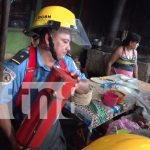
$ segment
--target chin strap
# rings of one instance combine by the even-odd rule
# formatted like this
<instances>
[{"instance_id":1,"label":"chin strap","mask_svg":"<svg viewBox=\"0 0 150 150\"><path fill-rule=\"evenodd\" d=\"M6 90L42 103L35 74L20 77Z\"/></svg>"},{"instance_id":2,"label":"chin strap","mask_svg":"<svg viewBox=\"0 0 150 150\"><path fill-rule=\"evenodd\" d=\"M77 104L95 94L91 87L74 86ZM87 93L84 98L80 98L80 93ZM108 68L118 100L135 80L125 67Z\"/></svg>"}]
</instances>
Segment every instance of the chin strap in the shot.
<instances>
[{"instance_id":1,"label":"chin strap","mask_svg":"<svg viewBox=\"0 0 150 150\"><path fill-rule=\"evenodd\" d=\"M54 45L53 40L51 36L51 31L49 29L49 45L51 53L53 57L57 62L58 60L57 55L55 51L54 50Z\"/></svg>"}]
</instances>

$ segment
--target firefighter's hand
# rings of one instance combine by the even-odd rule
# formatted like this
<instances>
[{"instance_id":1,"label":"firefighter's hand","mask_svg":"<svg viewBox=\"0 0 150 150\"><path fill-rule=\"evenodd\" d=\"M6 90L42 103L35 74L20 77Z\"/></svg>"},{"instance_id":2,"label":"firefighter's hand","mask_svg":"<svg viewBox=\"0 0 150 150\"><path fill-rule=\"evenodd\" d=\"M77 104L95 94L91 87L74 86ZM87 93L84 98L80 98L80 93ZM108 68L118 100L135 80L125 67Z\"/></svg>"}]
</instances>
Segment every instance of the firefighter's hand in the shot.
<instances>
[{"instance_id":1,"label":"firefighter's hand","mask_svg":"<svg viewBox=\"0 0 150 150\"><path fill-rule=\"evenodd\" d=\"M79 93L80 94L84 94L88 93L90 89L89 86L89 80L85 79L80 79L78 76L77 78L77 83L75 88L75 92ZM73 77L77 75L75 73L71 73L71 74Z\"/></svg>"},{"instance_id":2,"label":"firefighter's hand","mask_svg":"<svg viewBox=\"0 0 150 150\"><path fill-rule=\"evenodd\" d=\"M79 79L77 85L76 86L76 90L74 91L80 94L84 94L88 93L90 89L89 86L89 81L87 80Z\"/></svg>"}]
</instances>

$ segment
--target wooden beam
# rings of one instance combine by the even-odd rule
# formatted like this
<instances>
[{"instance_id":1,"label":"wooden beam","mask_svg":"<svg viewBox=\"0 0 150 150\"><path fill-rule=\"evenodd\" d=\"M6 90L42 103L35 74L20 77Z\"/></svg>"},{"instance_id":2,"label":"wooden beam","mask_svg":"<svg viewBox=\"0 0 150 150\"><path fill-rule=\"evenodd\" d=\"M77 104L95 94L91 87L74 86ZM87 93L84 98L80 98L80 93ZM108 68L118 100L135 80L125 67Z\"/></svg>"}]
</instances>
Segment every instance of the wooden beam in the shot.
<instances>
[{"instance_id":1,"label":"wooden beam","mask_svg":"<svg viewBox=\"0 0 150 150\"><path fill-rule=\"evenodd\" d=\"M8 27L9 16L10 8L10 2L11 4L10 0L2 0L1 4L2 4L1 8L2 8L1 18L0 22L1 20L0 34L1 32L0 39L0 61L1 63L4 59L6 44L7 37Z\"/></svg>"}]
</instances>

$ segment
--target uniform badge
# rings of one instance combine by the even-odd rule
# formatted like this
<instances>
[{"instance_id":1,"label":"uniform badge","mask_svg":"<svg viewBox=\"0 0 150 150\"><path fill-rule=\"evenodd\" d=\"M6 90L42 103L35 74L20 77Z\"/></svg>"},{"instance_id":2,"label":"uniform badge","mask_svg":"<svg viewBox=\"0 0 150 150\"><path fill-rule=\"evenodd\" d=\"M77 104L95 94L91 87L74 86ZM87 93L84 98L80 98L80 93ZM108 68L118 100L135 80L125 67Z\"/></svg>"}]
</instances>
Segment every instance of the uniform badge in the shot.
<instances>
[{"instance_id":1,"label":"uniform badge","mask_svg":"<svg viewBox=\"0 0 150 150\"><path fill-rule=\"evenodd\" d=\"M4 85L12 83L12 81L16 78L16 74L10 69L2 64L0 64L0 81L2 85Z\"/></svg>"}]
</instances>

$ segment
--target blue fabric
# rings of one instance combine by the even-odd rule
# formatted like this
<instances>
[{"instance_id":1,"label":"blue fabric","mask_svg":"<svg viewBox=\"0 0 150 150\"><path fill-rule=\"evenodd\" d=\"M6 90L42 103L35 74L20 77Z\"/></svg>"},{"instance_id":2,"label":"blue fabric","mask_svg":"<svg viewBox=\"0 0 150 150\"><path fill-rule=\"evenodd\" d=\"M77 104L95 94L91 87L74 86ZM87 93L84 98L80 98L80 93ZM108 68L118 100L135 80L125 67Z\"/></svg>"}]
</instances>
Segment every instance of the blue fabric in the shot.
<instances>
[{"instance_id":1,"label":"blue fabric","mask_svg":"<svg viewBox=\"0 0 150 150\"><path fill-rule=\"evenodd\" d=\"M4 66L8 67L9 68L16 74L16 78L13 81L9 86L4 86L1 87L1 93L3 93L0 97L0 104L7 103L11 101L12 99L16 100L18 93L20 87L22 83L26 73L26 69L28 64L29 59L25 59L20 65L15 64L12 60L9 60L4 62ZM39 51L37 51L37 60L38 66L35 73L35 77L34 81L40 82L44 82L47 78L48 74L50 73L51 69L45 66L44 65L41 58ZM82 79L86 79L85 75L82 73L80 71L76 66L72 58L68 56L65 56L64 59L70 73L72 72L76 72L78 76ZM8 88L9 87L9 94L11 95L6 94L8 90ZM56 65L59 65L59 62L57 62Z\"/></svg>"},{"instance_id":2,"label":"blue fabric","mask_svg":"<svg viewBox=\"0 0 150 150\"><path fill-rule=\"evenodd\" d=\"M75 63L71 57L66 55L64 58L66 64L70 73L73 72L77 73L78 76L82 79L87 79L84 73L81 73L81 72L77 67L75 64Z\"/></svg>"}]
</instances>

